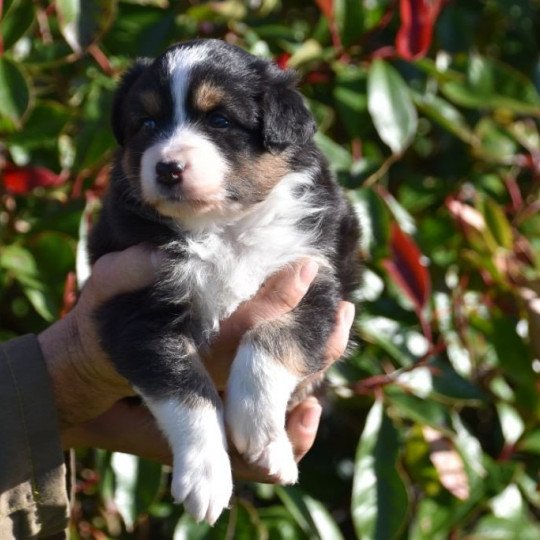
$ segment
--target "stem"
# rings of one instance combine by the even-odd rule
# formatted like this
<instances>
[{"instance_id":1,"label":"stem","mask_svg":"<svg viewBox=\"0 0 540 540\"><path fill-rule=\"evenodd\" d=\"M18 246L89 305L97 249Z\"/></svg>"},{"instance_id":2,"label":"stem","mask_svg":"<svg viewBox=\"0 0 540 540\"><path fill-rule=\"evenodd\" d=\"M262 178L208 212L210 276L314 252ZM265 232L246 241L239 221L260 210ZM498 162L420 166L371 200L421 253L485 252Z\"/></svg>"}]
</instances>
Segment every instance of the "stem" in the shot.
<instances>
[{"instance_id":1,"label":"stem","mask_svg":"<svg viewBox=\"0 0 540 540\"><path fill-rule=\"evenodd\" d=\"M394 154L391 154L383 163L380 168L371 175L363 182L362 187L368 188L372 186L380 180L388 171L393 164L400 159L402 153L398 153Z\"/></svg>"}]
</instances>

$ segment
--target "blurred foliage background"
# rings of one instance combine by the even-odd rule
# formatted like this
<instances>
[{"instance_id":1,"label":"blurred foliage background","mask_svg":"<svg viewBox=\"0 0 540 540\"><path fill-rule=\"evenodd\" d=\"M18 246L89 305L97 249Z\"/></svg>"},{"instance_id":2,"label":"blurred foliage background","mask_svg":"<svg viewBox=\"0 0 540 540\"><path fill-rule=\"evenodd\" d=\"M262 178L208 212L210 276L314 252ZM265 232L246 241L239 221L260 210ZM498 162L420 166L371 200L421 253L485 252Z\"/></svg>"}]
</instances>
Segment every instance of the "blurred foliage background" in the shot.
<instances>
[{"instance_id":1,"label":"blurred foliage background","mask_svg":"<svg viewBox=\"0 0 540 540\"><path fill-rule=\"evenodd\" d=\"M238 484L233 505L213 529L195 524L169 501L166 471L154 463L98 450L78 450L77 497L71 530L72 538L277 539L540 539L540 411L539 402L540 342L540 131L540 0L249 0L202 1L146 0L3 0L0 4L0 339L39 330L62 315L74 303L77 238L87 228L87 215L107 183L108 165L114 146L108 118L114 83L135 56L155 56L171 43L194 37L219 37L300 72L302 90L320 126L317 140L355 205L364 229L365 278L355 330L360 347L331 372L324 395L325 411L316 446L302 463L300 485L291 488Z\"/></svg>"}]
</instances>

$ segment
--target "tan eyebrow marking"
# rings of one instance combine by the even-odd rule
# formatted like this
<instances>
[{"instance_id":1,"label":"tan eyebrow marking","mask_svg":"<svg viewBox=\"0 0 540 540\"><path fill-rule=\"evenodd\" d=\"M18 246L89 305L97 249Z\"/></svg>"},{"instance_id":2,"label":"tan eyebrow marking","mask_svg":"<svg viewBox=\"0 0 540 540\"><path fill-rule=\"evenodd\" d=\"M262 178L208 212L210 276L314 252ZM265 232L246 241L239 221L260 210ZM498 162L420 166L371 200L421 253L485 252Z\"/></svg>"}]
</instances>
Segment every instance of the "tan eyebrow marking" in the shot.
<instances>
[{"instance_id":1,"label":"tan eyebrow marking","mask_svg":"<svg viewBox=\"0 0 540 540\"><path fill-rule=\"evenodd\" d=\"M208 82L203 82L196 88L194 96L194 104L197 109L204 112L207 112L217 107L223 101L225 94L223 90Z\"/></svg>"},{"instance_id":2,"label":"tan eyebrow marking","mask_svg":"<svg viewBox=\"0 0 540 540\"><path fill-rule=\"evenodd\" d=\"M139 96L140 101L143 106L148 114L153 115L157 115L161 110L161 101L158 93L154 91L149 90L142 92Z\"/></svg>"}]
</instances>

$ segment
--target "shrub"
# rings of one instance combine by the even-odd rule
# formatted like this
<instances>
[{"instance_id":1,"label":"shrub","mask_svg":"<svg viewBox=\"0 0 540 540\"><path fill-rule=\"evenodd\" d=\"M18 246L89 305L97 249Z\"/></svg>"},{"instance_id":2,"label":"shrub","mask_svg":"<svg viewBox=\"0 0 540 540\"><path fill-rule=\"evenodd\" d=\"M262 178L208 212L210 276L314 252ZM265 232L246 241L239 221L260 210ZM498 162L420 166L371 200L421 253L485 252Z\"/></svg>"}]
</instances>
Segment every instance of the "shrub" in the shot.
<instances>
[{"instance_id":1,"label":"shrub","mask_svg":"<svg viewBox=\"0 0 540 540\"><path fill-rule=\"evenodd\" d=\"M540 538L538 476L540 457L539 399L540 345L540 224L539 43L540 1L458 0L330 0L279 2L275 0L200 2L141 0L31 2L12 0L2 2L0 71L0 200L0 338L41 330L73 305L77 237L107 180L108 165L114 145L107 116L116 79L133 57L157 55L167 44L196 36L222 38L300 72L302 89L320 126L317 140L354 203L363 226L364 283L354 331L361 345L348 359L332 369L324 397L326 410L316 446L303 462L298 488L240 484L232 507L212 530L195 524L170 502L161 467L143 460L97 450L78 451L78 491L72 530L73 538L379 538Z\"/></svg>"}]
</instances>

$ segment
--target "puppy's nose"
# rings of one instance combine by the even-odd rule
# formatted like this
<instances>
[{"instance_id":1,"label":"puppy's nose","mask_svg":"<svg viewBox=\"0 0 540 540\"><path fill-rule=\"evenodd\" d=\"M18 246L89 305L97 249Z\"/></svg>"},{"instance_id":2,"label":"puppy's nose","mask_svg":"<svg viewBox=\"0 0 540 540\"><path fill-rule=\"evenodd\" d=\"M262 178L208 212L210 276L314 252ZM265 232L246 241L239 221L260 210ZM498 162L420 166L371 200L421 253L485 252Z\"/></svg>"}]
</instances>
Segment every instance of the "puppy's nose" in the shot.
<instances>
[{"instance_id":1,"label":"puppy's nose","mask_svg":"<svg viewBox=\"0 0 540 540\"><path fill-rule=\"evenodd\" d=\"M181 182L182 180L182 173L185 168L184 163L180 162L173 161L169 162L165 162L159 161L156 165L155 169L156 173L157 182L165 186L172 186Z\"/></svg>"}]
</instances>

